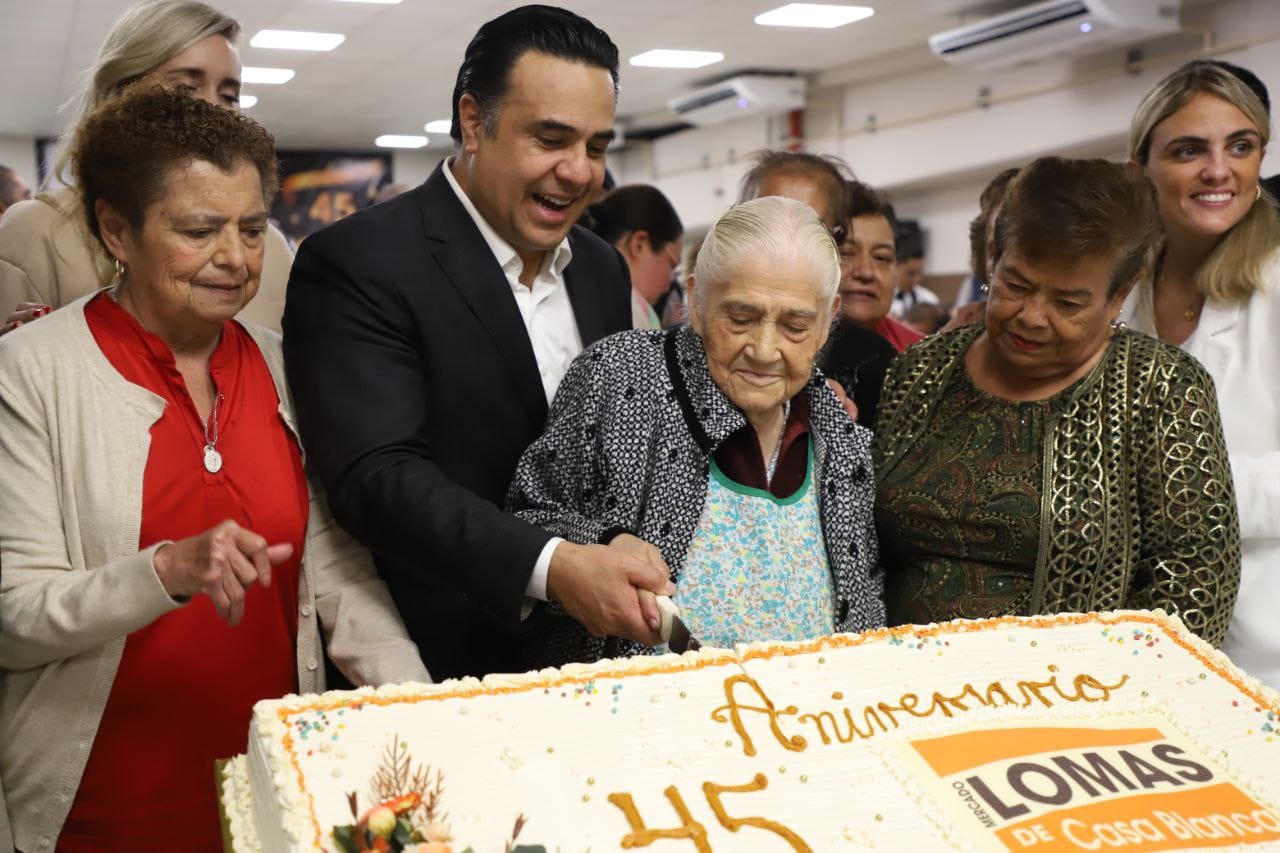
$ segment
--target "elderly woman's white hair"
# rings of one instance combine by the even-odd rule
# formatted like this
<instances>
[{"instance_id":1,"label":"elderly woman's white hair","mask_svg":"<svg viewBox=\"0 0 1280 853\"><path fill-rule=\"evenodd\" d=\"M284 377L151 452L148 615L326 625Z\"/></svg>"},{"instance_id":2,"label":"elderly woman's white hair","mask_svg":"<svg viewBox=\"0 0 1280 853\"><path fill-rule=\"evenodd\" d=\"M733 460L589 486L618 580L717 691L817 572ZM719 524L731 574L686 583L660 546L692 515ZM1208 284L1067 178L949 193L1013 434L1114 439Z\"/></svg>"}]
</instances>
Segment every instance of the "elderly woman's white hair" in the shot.
<instances>
[{"instance_id":1,"label":"elderly woman's white hair","mask_svg":"<svg viewBox=\"0 0 1280 853\"><path fill-rule=\"evenodd\" d=\"M762 258L787 267L805 263L812 269L815 294L824 312L830 312L838 292L841 274L838 248L823 222L809 205L789 198L771 196L751 200L734 206L715 223L699 250L695 271L696 285L691 292L691 310L696 312L708 287L728 282L748 258Z\"/></svg>"}]
</instances>

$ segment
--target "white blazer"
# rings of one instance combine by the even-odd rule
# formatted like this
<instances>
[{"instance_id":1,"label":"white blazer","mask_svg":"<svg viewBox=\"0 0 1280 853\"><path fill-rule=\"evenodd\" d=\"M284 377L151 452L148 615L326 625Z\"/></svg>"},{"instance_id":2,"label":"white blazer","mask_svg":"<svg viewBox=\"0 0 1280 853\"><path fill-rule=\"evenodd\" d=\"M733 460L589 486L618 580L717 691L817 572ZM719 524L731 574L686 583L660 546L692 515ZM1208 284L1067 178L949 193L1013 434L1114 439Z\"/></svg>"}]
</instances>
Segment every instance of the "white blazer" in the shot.
<instances>
[{"instance_id":1,"label":"white blazer","mask_svg":"<svg viewBox=\"0 0 1280 853\"><path fill-rule=\"evenodd\" d=\"M1280 252L1275 253L1264 269L1265 287L1243 304L1207 300L1196 330L1181 347L1202 363L1215 382L1238 503L1242 545L1241 590L1222 651L1237 665L1272 688L1280 691ZM1156 335L1150 283L1134 288L1120 316L1133 329Z\"/></svg>"}]
</instances>

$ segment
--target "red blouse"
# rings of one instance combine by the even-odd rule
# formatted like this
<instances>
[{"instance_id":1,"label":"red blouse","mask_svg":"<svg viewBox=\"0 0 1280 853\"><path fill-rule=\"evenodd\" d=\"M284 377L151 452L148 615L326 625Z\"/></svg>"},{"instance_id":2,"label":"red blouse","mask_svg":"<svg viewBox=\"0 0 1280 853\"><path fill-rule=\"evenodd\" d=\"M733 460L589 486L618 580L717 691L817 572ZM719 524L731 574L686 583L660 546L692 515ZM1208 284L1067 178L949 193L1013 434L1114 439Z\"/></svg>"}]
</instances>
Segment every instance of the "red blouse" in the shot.
<instances>
[{"instance_id":1,"label":"red blouse","mask_svg":"<svg viewBox=\"0 0 1280 853\"><path fill-rule=\"evenodd\" d=\"M216 475L204 471L202 424L169 347L103 293L84 308L89 327L105 356L126 380L162 396L168 405L150 431L150 451L144 473L139 547L194 536L229 518L273 542L292 542L293 558L274 568L269 589L256 584L247 590L243 620L233 629L217 616L210 598L202 595L129 635L78 791L58 841L58 850L149 849L222 850L213 762L245 751L253 703L297 691L295 663L299 567L307 521L308 495L299 448L278 414L279 399L264 358L247 332L234 321L227 322L211 359L210 372L219 394L217 447L225 463Z\"/></svg>"},{"instance_id":2,"label":"red blouse","mask_svg":"<svg viewBox=\"0 0 1280 853\"><path fill-rule=\"evenodd\" d=\"M886 315L875 325L874 330L883 337L900 353L912 344L924 339L924 335L918 332Z\"/></svg>"}]
</instances>

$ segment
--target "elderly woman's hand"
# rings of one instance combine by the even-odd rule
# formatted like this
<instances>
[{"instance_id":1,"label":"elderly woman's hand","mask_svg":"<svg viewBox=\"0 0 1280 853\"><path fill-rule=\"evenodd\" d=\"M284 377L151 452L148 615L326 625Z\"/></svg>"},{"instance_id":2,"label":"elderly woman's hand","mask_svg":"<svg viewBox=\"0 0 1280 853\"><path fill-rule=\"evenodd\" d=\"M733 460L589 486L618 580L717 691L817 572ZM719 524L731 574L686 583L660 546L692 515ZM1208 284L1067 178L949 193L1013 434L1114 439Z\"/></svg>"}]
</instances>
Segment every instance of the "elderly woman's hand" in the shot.
<instances>
[{"instance_id":1,"label":"elderly woman's hand","mask_svg":"<svg viewBox=\"0 0 1280 853\"><path fill-rule=\"evenodd\" d=\"M184 598L205 593L212 599L218 615L234 627L241 621L244 607L244 590L257 581L268 587L271 581L271 566L287 560L293 554L293 546L288 543L269 544L262 536L241 527L235 521L227 520L201 534L161 547L156 553L154 561L155 572L171 598Z\"/></svg>"}]
</instances>

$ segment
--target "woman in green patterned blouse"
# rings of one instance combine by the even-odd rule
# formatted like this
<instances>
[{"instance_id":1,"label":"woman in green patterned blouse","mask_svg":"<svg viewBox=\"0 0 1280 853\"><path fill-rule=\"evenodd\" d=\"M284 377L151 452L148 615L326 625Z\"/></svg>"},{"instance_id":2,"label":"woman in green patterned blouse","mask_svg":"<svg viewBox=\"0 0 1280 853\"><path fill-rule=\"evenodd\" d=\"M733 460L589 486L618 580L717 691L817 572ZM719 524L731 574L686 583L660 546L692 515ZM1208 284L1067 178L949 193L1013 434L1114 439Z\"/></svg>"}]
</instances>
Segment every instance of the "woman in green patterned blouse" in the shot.
<instances>
[{"instance_id":1,"label":"woman in green patterned blouse","mask_svg":"<svg viewBox=\"0 0 1280 853\"><path fill-rule=\"evenodd\" d=\"M1155 196L1148 180L1106 161L1041 158L1015 177L996 223L994 260L985 321L924 340L897 360L886 381L873 444L878 476L876 517L885 568L888 623L1126 608L1164 608L1214 645L1222 641L1239 586L1239 536L1235 500L1212 383L1199 363L1177 349L1115 323L1124 299L1143 270L1159 229Z\"/></svg>"}]
</instances>

